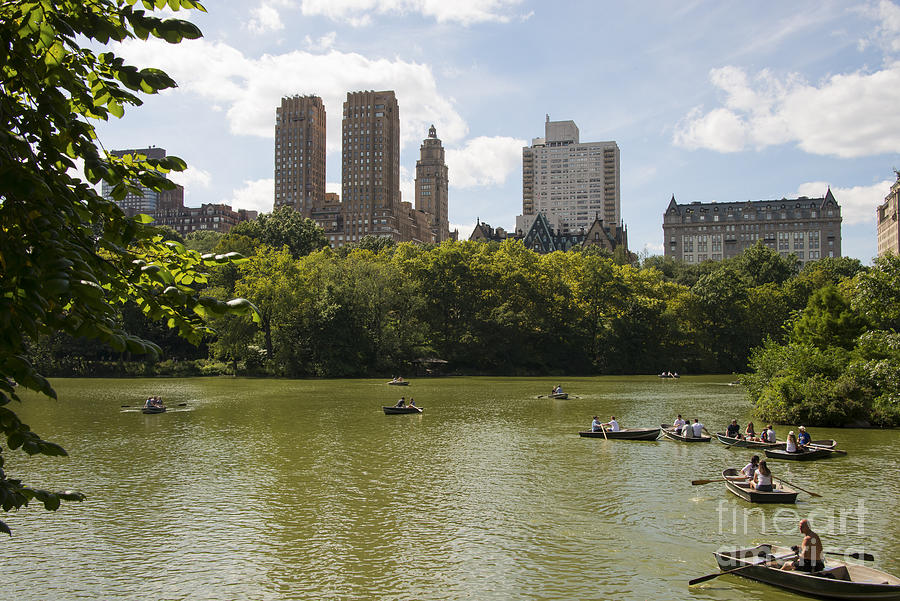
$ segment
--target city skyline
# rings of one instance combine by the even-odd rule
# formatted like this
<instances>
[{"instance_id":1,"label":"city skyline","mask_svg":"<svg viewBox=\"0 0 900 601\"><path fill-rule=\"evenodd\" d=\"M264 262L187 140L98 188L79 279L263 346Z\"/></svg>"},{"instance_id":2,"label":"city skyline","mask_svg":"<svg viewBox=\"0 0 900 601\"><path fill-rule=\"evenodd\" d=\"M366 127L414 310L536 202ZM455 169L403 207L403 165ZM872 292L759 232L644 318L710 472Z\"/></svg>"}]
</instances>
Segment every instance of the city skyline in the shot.
<instances>
[{"instance_id":1,"label":"city skyline","mask_svg":"<svg viewBox=\"0 0 900 601\"><path fill-rule=\"evenodd\" d=\"M632 251L662 254L662 215L672 193L682 202L736 201L763 198L822 197L829 185L843 211L843 252L867 262L876 254L875 213L894 181L892 167L900 165L900 121L893 96L900 77L900 7L894 2L806 2L767 6L695 2L674 8L662 2L607 8L587 2L553 6L522 0L464 1L441 7L421 0L317 3L310 0L255 0L247 4L223 1L192 17L206 37L178 44L125 42L112 47L135 65L164 68L179 84L179 88L148 99L122 120L99 124L100 139L107 148L164 147L187 161L190 171L172 178L185 186L185 204L222 203L270 212L274 195L272 111L284 95L321 95L326 111L336 116L347 90L394 89L401 107L400 184L403 201L413 202L415 167L422 136L433 122L442 137L449 171L449 223L465 239L478 218L511 231L522 208L522 148L528 145L544 115L576 122L584 140L616 140L621 151L621 212ZM340 119L331 118L327 126L327 191L341 191ZM548 32L565 31L567 44L554 44Z\"/></svg>"}]
</instances>

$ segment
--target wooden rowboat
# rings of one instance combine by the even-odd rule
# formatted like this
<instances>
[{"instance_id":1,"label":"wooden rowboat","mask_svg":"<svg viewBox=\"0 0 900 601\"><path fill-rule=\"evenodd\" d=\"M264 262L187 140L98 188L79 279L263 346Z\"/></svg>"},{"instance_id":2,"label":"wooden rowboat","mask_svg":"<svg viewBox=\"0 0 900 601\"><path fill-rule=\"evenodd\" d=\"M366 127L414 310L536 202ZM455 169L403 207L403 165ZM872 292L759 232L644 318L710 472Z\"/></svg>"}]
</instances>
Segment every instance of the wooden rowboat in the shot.
<instances>
[{"instance_id":1,"label":"wooden rowboat","mask_svg":"<svg viewBox=\"0 0 900 601\"><path fill-rule=\"evenodd\" d=\"M550 398L555 399L565 400L568 399L568 393L550 393L552 394L548 395Z\"/></svg>"},{"instance_id":2,"label":"wooden rowboat","mask_svg":"<svg viewBox=\"0 0 900 601\"><path fill-rule=\"evenodd\" d=\"M870 567L828 559L822 572L807 573L795 570L785 571L780 569L783 560L775 560L773 565L765 565L775 558L792 554L792 549L769 545L760 545L756 547L714 553L718 566L723 571L748 566L733 573L738 575L792 591L821 598L854 601L900 601L900 578Z\"/></svg>"},{"instance_id":3,"label":"wooden rowboat","mask_svg":"<svg viewBox=\"0 0 900 601\"><path fill-rule=\"evenodd\" d=\"M607 439L635 440L655 440L659 437L660 428L628 428L614 432L606 430L605 434ZM591 431L580 431L579 434L582 437L597 438L604 438L604 433L600 431L595 432Z\"/></svg>"},{"instance_id":4,"label":"wooden rowboat","mask_svg":"<svg viewBox=\"0 0 900 601\"><path fill-rule=\"evenodd\" d=\"M383 410L386 415L399 414L407 414L422 413L423 409L422 407L398 407L382 406Z\"/></svg>"},{"instance_id":5,"label":"wooden rowboat","mask_svg":"<svg viewBox=\"0 0 900 601\"><path fill-rule=\"evenodd\" d=\"M765 442L753 441L728 437L724 432L717 432L715 435L718 441L728 446L739 448L764 448L762 449L784 447L784 442L769 443Z\"/></svg>"},{"instance_id":6,"label":"wooden rowboat","mask_svg":"<svg viewBox=\"0 0 900 601\"><path fill-rule=\"evenodd\" d=\"M782 448L772 449L765 449L765 454L768 458L795 461L808 461L828 458L837 454L845 454L844 450L839 452L835 450L826 448L820 448L805 450L800 450L796 452L788 452Z\"/></svg>"},{"instance_id":7,"label":"wooden rowboat","mask_svg":"<svg viewBox=\"0 0 900 601\"><path fill-rule=\"evenodd\" d=\"M142 413L147 414L157 414L166 412L166 406L159 407L151 406L149 407L144 407L141 409Z\"/></svg>"},{"instance_id":8,"label":"wooden rowboat","mask_svg":"<svg viewBox=\"0 0 900 601\"><path fill-rule=\"evenodd\" d=\"M711 441L713 437L706 435L702 435L699 437L691 437L689 438L676 433L675 431L675 427L663 424L661 427L661 431L664 436L675 441L688 443L707 442Z\"/></svg>"},{"instance_id":9,"label":"wooden rowboat","mask_svg":"<svg viewBox=\"0 0 900 601\"><path fill-rule=\"evenodd\" d=\"M799 491L782 484L782 488L772 491L760 491L750 488L749 482L745 480L731 480L731 478L743 476L740 471L734 468L724 469L722 475L726 482L726 488L731 492L749 502L754 503L795 503L798 495Z\"/></svg>"},{"instance_id":10,"label":"wooden rowboat","mask_svg":"<svg viewBox=\"0 0 900 601\"><path fill-rule=\"evenodd\" d=\"M396 380L394 380L387 382L388 385L397 386L407 386L409 385L409 381L405 380L400 381Z\"/></svg>"}]
</instances>

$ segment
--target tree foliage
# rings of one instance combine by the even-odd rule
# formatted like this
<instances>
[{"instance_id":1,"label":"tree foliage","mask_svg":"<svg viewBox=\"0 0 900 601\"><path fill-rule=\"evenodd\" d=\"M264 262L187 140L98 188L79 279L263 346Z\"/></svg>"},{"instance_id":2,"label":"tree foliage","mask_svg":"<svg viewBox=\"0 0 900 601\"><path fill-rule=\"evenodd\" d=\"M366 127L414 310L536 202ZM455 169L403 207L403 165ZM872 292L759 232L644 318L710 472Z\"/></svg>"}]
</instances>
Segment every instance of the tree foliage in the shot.
<instances>
[{"instance_id":1,"label":"tree foliage","mask_svg":"<svg viewBox=\"0 0 900 601\"><path fill-rule=\"evenodd\" d=\"M315 222L302 216L299 212L288 206L282 206L275 209L272 213L260 215L258 219L239 223L229 232L233 236L245 236L253 240L258 244L264 244L273 248L279 249L286 245L293 257L298 258L329 245L324 232Z\"/></svg>"},{"instance_id":2,"label":"tree foliage","mask_svg":"<svg viewBox=\"0 0 900 601\"><path fill-rule=\"evenodd\" d=\"M132 301L147 318L161 320L189 340L198 341L208 330L203 320L206 315L253 311L251 305L242 299L223 301L200 293L206 281L205 269L231 261L231 256L200 255L161 234L145 216L127 219L115 204L99 196L94 188L102 179L110 183L112 198L119 199L143 186L159 190L173 187L164 174L186 167L176 156L155 160L137 154L116 158L100 150L92 122L122 116L126 105L140 105L139 93L154 93L175 86L175 82L157 68L136 69L110 52L95 52L92 48L116 41L154 36L172 43L201 36L196 26L184 20L157 18L150 13L156 8L204 10L195 0L143 1L138 9L135 0L46 0L30 2L5 2L0 5L0 43L3 47L0 105L0 375L0 425L8 449L55 456L65 455L63 448L36 435L9 407L10 400L19 400L13 383L55 398L55 392L26 356L30 343L55 332L102 343L119 352L157 354L159 347L125 330L117 308ZM57 509L60 501L84 498L75 492L52 493L32 488L4 473L0 454L0 505L7 511L37 499L48 509ZM82 161L86 182L73 173L78 160ZM0 521L0 532L10 530Z\"/></svg>"}]
</instances>

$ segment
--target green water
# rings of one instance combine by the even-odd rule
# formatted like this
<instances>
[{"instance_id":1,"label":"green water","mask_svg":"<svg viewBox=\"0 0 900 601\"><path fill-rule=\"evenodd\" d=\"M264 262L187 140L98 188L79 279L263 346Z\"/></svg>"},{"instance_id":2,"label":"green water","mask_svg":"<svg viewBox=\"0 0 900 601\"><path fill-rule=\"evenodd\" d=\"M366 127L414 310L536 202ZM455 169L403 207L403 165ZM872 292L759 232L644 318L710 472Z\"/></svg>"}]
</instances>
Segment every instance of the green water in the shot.
<instances>
[{"instance_id":1,"label":"green water","mask_svg":"<svg viewBox=\"0 0 900 601\"><path fill-rule=\"evenodd\" d=\"M4 516L15 536L4 540L0 592L8 599L248 599L252 600L329 599L452 600L463 599L796 599L783 591L728 575L688 589L687 579L716 571L712 552L720 547L763 542L795 544L797 516L809 516L831 548L863 548L877 556L876 566L900 575L900 530L894 517L900 493L898 431L812 429L813 438L835 438L850 455L807 464L773 463L775 474L823 496L801 495L796 506L752 506L728 494L719 484L691 487L690 479L716 477L724 467L742 467L750 453L718 444L609 441L577 437L595 415L616 415L623 426L654 426L679 414L699 418L714 432L736 416L744 426L750 407L741 388L727 386L728 377L683 377L679 382L647 377L575 379L509 378L416 379L409 388L387 387L383 380L295 381L220 379L56 380L60 402L30 398L17 410L36 431L70 451L65 460L6 453L8 474L51 489L77 488L88 494L87 502L66 504L54 514L35 507ZM380 405L393 404L402 393L426 409L422 415L384 416ZM173 409L162 415L144 415L132 408L152 393L161 395ZM537 397L559 382L574 397L562 402Z\"/></svg>"}]
</instances>

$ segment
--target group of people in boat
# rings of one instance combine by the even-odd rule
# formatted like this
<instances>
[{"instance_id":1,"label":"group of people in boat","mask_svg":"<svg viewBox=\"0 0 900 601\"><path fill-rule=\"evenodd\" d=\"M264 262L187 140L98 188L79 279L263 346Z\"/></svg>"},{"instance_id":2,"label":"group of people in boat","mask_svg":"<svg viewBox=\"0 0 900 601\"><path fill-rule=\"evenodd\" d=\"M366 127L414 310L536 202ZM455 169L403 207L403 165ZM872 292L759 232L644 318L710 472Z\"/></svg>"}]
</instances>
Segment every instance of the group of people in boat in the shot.
<instances>
[{"instance_id":1,"label":"group of people in boat","mask_svg":"<svg viewBox=\"0 0 900 601\"><path fill-rule=\"evenodd\" d=\"M561 385L557 385L552 389L552 393L550 394L562 394L563 390Z\"/></svg>"},{"instance_id":2,"label":"group of people in boat","mask_svg":"<svg viewBox=\"0 0 900 601\"><path fill-rule=\"evenodd\" d=\"M405 381L403 377L401 376L392 376L391 383L401 383Z\"/></svg>"},{"instance_id":3,"label":"group of people in boat","mask_svg":"<svg viewBox=\"0 0 900 601\"><path fill-rule=\"evenodd\" d=\"M733 480L748 481L751 489L757 490L761 492L774 492L773 475L765 460L760 460L759 455L753 455L749 463L740 470L740 476L734 476L729 478Z\"/></svg>"},{"instance_id":4,"label":"group of people in boat","mask_svg":"<svg viewBox=\"0 0 900 601\"><path fill-rule=\"evenodd\" d=\"M417 408L414 399L411 397L407 403L406 398L402 396L395 406L397 408Z\"/></svg>"},{"instance_id":5,"label":"group of people in boat","mask_svg":"<svg viewBox=\"0 0 900 601\"><path fill-rule=\"evenodd\" d=\"M662 372L659 376L659 377L668 378L678 378L679 374L676 372L666 371L668 372Z\"/></svg>"},{"instance_id":6,"label":"group of people in boat","mask_svg":"<svg viewBox=\"0 0 900 601\"><path fill-rule=\"evenodd\" d=\"M708 432L702 422L700 422L698 418L694 418L693 423L691 423L687 420L683 419L681 414L678 414L673 423L673 427L675 428L675 434L687 438L702 438L703 432Z\"/></svg>"},{"instance_id":7,"label":"group of people in boat","mask_svg":"<svg viewBox=\"0 0 900 601\"><path fill-rule=\"evenodd\" d=\"M767 424L763 432L758 435L756 434L753 422L749 422L743 434L741 434L739 425L735 418L726 428L726 436L737 439L758 442L775 443L777 440L776 432L771 424ZM793 430L789 432L786 444L786 450L789 452L800 452L811 443L811 436L807 431L806 427L801 425L798 429L799 433L797 436Z\"/></svg>"},{"instance_id":8,"label":"group of people in boat","mask_svg":"<svg viewBox=\"0 0 900 601\"><path fill-rule=\"evenodd\" d=\"M143 408L162 408L165 406L162 400L159 396L151 396L144 402Z\"/></svg>"},{"instance_id":9,"label":"group of people in boat","mask_svg":"<svg viewBox=\"0 0 900 601\"><path fill-rule=\"evenodd\" d=\"M592 432L608 431L617 432L621 430L620 426L615 416L611 416L610 421L603 423L600 422L598 416L594 415L591 427Z\"/></svg>"}]
</instances>

